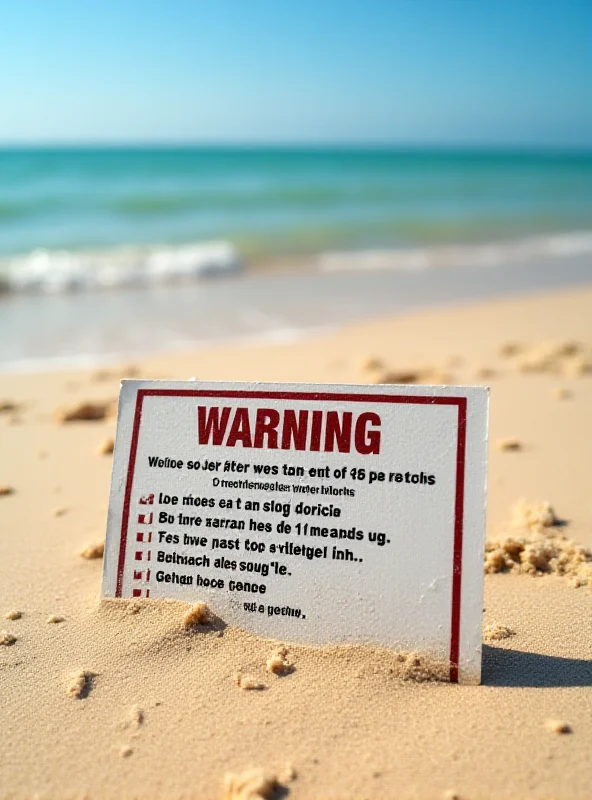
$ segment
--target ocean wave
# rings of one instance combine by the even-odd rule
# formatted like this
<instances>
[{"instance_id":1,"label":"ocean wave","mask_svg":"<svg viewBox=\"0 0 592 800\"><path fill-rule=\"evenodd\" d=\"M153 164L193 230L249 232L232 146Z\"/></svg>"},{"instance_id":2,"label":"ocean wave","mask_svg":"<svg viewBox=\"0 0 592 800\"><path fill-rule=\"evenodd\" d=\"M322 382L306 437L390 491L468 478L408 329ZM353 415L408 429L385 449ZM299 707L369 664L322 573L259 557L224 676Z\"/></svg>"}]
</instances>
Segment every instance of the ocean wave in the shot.
<instances>
[{"instance_id":1,"label":"ocean wave","mask_svg":"<svg viewBox=\"0 0 592 800\"><path fill-rule=\"evenodd\" d=\"M25 255L0 259L0 290L7 292L38 292L55 293L138 286L146 286L182 282L205 276L237 273L242 265L234 247L224 240L174 246L125 247L83 252L37 249Z\"/></svg>"},{"instance_id":2,"label":"ocean wave","mask_svg":"<svg viewBox=\"0 0 592 800\"><path fill-rule=\"evenodd\" d=\"M124 246L87 251L37 249L25 255L0 258L0 292L31 293L58 293L181 283L204 277L237 274L242 268L242 261L235 246L225 240L171 246ZM317 269L324 272L391 270L416 271L442 267L492 267L545 259L592 255L592 230L489 243L341 251L328 251L316 256Z\"/></svg>"},{"instance_id":3,"label":"ocean wave","mask_svg":"<svg viewBox=\"0 0 592 800\"><path fill-rule=\"evenodd\" d=\"M526 238L518 240L480 244L448 246L436 246L400 249L372 249L344 252L325 252L318 257L318 265L321 271L326 272L377 270L421 270L445 266L464 266L489 267L548 258L567 257L592 254L592 230Z\"/></svg>"}]
</instances>

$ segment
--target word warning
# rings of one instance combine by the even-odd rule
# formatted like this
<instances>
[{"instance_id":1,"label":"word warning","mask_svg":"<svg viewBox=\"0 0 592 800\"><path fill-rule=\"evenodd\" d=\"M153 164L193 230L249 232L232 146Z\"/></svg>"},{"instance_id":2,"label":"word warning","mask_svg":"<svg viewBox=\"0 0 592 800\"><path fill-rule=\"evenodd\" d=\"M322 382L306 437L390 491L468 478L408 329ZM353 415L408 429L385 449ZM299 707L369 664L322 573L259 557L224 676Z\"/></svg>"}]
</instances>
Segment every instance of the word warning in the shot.
<instances>
[{"instance_id":1,"label":"word warning","mask_svg":"<svg viewBox=\"0 0 592 800\"><path fill-rule=\"evenodd\" d=\"M488 390L480 387L378 386L210 383L125 380L121 389L104 561L103 595L108 597L175 598L190 602L205 601L223 620L267 637L312 644L369 643L403 651L418 651L449 664L450 680L475 683L480 681Z\"/></svg>"}]
</instances>

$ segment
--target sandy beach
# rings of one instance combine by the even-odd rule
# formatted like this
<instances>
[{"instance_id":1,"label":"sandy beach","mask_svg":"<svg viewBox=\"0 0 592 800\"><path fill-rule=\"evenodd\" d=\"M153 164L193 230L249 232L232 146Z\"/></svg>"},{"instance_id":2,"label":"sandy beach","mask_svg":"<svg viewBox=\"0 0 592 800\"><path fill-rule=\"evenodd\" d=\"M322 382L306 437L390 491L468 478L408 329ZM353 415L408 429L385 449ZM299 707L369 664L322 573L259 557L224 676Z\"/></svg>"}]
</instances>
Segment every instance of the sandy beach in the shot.
<instances>
[{"instance_id":1,"label":"sandy beach","mask_svg":"<svg viewBox=\"0 0 592 800\"><path fill-rule=\"evenodd\" d=\"M0 375L0 794L2 800L235 798L398 798L585 800L592 784L592 582L588 551L570 549L565 540L592 549L592 505L590 501L590 444L592 433L592 286L428 310L361 323L293 343L228 345L147 358L103 370ZM424 673L398 669L392 653L361 647L316 649L284 643L291 669L279 677L265 669L276 644L222 624L184 628L185 604L172 602L100 601L100 544L104 537L111 464L109 441L116 433L111 414L94 421L58 422L55 411L88 402L106 404L117 398L120 378L131 375L150 378L375 383L419 382L491 385L491 405L487 537L491 547L485 582L485 639L482 686L468 686L418 680ZM548 501L554 511L545 521L527 519L517 531L512 508L523 498L530 509ZM513 557L504 542L505 536L523 537L528 557ZM236 684L237 672L266 688L246 691ZM263 771L240 779L250 768Z\"/></svg>"}]
</instances>

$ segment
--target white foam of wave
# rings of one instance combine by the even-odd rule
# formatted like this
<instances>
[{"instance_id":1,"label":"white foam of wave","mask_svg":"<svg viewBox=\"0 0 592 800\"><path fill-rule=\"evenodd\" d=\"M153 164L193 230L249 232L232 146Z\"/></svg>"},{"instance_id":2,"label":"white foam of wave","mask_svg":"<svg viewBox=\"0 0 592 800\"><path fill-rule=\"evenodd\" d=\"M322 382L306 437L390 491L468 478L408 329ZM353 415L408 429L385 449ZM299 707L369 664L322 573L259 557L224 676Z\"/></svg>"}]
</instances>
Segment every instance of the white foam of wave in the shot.
<instances>
[{"instance_id":1,"label":"white foam of wave","mask_svg":"<svg viewBox=\"0 0 592 800\"><path fill-rule=\"evenodd\" d=\"M123 247L104 250L79 252L38 249L28 254L0 260L0 289L17 292L44 292L53 293L172 283L208 275L233 273L239 271L241 264L237 253L230 243L224 240L175 246L137 247Z\"/></svg>"},{"instance_id":2,"label":"white foam of wave","mask_svg":"<svg viewBox=\"0 0 592 800\"><path fill-rule=\"evenodd\" d=\"M545 258L574 256L592 254L592 231L585 231L527 238L520 240L474 245L443 246L423 248L372 250L341 252L327 252L319 256L318 265L321 271L326 272L369 270L409 270L413 271L445 266L466 266L489 267L515 262L522 262Z\"/></svg>"}]
</instances>

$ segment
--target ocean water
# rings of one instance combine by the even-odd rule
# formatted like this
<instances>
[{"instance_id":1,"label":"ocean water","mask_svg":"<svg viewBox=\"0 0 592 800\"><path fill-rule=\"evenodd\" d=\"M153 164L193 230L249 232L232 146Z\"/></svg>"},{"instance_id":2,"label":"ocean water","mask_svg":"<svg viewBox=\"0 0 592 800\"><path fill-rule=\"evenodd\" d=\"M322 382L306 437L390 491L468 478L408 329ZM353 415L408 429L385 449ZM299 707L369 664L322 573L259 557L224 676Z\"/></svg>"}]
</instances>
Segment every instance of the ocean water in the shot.
<instances>
[{"instance_id":1,"label":"ocean water","mask_svg":"<svg viewBox=\"0 0 592 800\"><path fill-rule=\"evenodd\" d=\"M0 287L14 291L67 290L161 282L223 272L235 272L257 262L293 255L322 269L395 267L412 268L435 264L545 256L545 252L592 252L592 154L565 154L377 149L127 147L125 148L0 149Z\"/></svg>"},{"instance_id":2,"label":"ocean water","mask_svg":"<svg viewBox=\"0 0 592 800\"><path fill-rule=\"evenodd\" d=\"M408 150L237 148L0 149L0 369L8 371L85 365L162 350L192 348L216 341L261 338L278 341L379 314L398 313L418 307L546 287L575 284L592 281L592 155ZM263 272L251 268L262 261L269 267Z\"/></svg>"}]
</instances>

